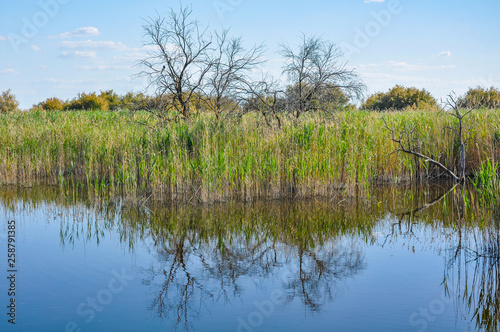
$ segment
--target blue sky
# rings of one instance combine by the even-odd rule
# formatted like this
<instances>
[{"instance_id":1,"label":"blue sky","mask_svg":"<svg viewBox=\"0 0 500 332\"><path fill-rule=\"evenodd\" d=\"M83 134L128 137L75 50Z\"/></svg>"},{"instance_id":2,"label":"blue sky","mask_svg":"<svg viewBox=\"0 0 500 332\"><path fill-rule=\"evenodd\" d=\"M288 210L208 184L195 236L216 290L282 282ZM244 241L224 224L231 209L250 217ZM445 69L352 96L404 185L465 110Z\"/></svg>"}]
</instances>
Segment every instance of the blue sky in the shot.
<instances>
[{"instance_id":1,"label":"blue sky","mask_svg":"<svg viewBox=\"0 0 500 332\"><path fill-rule=\"evenodd\" d=\"M194 18L213 29L230 28L233 34L242 36L247 47L264 42L267 48L265 70L278 77L282 63L277 52L281 43L296 45L300 34L317 35L336 43L344 49L348 66L356 69L367 86L369 93L387 90L396 84L425 88L437 98L443 98L452 91L462 95L470 86L500 86L500 19L500 2L496 0L462 1L398 0L299 1L224 0L192 0L181 4L192 5ZM170 7L178 8L181 2L148 0L138 1L25 0L21 1L1 1L0 9L0 92L11 88L24 109L49 97L72 98L78 93L113 89L119 93L144 90L145 82L132 76L141 69L134 66L145 54L142 25L145 19L156 14L167 15Z\"/></svg>"}]
</instances>

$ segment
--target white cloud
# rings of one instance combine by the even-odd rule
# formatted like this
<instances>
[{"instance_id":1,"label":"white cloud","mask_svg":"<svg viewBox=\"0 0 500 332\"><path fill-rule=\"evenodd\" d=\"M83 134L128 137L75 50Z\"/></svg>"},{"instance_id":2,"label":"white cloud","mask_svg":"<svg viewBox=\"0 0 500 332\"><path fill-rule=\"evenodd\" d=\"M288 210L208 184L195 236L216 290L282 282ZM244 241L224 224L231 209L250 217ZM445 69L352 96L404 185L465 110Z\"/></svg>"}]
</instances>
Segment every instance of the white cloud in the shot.
<instances>
[{"instance_id":1,"label":"white cloud","mask_svg":"<svg viewBox=\"0 0 500 332\"><path fill-rule=\"evenodd\" d=\"M125 55L121 56L117 56L113 57L113 60L116 62L125 63L129 63L138 61L147 57L148 56L147 53L136 52L132 52L130 53L126 53Z\"/></svg>"},{"instance_id":2,"label":"white cloud","mask_svg":"<svg viewBox=\"0 0 500 332\"><path fill-rule=\"evenodd\" d=\"M437 100L444 99L451 91L455 91L459 95L467 91L468 87L473 87L478 85L487 86L499 84L498 77L489 76L479 77L471 77L466 73L462 73L464 68L453 65L445 65L433 64L432 62L423 64L419 63L415 64L403 62L389 61L380 63L373 63L357 66L361 78L368 87L369 95L376 92L387 91L397 84L409 87L424 88L432 94Z\"/></svg>"},{"instance_id":3,"label":"white cloud","mask_svg":"<svg viewBox=\"0 0 500 332\"><path fill-rule=\"evenodd\" d=\"M451 77L447 77L446 74L441 75L439 78L433 75L425 75L421 73L410 73L406 74L396 73L387 73L382 70L379 72L360 72L362 80L366 83L370 90L368 94L383 91L387 91L397 84L409 87L425 88L428 91L438 100L445 99L450 92L453 91L460 95L466 92L469 87L482 86L498 86L500 83L499 79L492 76L478 77L466 77L458 79Z\"/></svg>"},{"instance_id":4,"label":"white cloud","mask_svg":"<svg viewBox=\"0 0 500 332\"><path fill-rule=\"evenodd\" d=\"M69 59L89 59L96 58L97 55L95 51L64 51L66 52L62 52L59 56L60 58Z\"/></svg>"},{"instance_id":5,"label":"white cloud","mask_svg":"<svg viewBox=\"0 0 500 332\"><path fill-rule=\"evenodd\" d=\"M49 67L46 65L40 65L40 68L42 69L46 69Z\"/></svg>"},{"instance_id":6,"label":"white cloud","mask_svg":"<svg viewBox=\"0 0 500 332\"><path fill-rule=\"evenodd\" d=\"M452 51L445 51L441 52L436 56L441 57L450 57L452 53L450 52Z\"/></svg>"},{"instance_id":7,"label":"white cloud","mask_svg":"<svg viewBox=\"0 0 500 332\"><path fill-rule=\"evenodd\" d=\"M159 51L160 49L160 47L156 45L146 45L141 48L136 50L142 50L148 52L152 52ZM175 48L175 46L174 45L169 43L169 44L166 45L166 49L169 50L171 50Z\"/></svg>"},{"instance_id":8,"label":"white cloud","mask_svg":"<svg viewBox=\"0 0 500 332\"><path fill-rule=\"evenodd\" d=\"M40 47L37 46L33 44L33 45L30 46L32 50L36 52L40 50Z\"/></svg>"},{"instance_id":9,"label":"white cloud","mask_svg":"<svg viewBox=\"0 0 500 332\"><path fill-rule=\"evenodd\" d=\"M144 46L140 48L136 48L128 49L128 52L123 55L113 57L114 62L129 63L139 61L139 60L147 58L149 53L153 53L159 49L155 46L147 45L149 46Z\"/></svg>"},{"instance_id":10,"label":"white cloud","mask_svg":"<svg viewBox=\"0 0 500 332\"><path fill-rule=\"evenodd\" d=\"M121 42L105 41L97 41L87 40L85 41L64 41L60 43L61 48L66 49L104 49L109 50L122 51L127 49L126 45Z\"/></svg>"},{"instance_id":11,"label":"white cloud","mask_svg":"<svg viewBox=\"0 0 500 332\"><path fill-rule=\"evenodd\" d=\"M363 2L368 3L374 2L378 3L382 3L386 1L384 0L366 0Z\"/></svg>"},{"instance_id":12,"label":"white cloud","mask_svg":"<svg viewBox=\"0 0 500 332\"><path fill-rule=\"evenodd\" d=\"M9 39L5 36L0 35L0 40L3 41L7 40Z\"/></svg>"},{"instance_id":13,"label":"white cloud","mask_svg":"<svg viewBox=\"0 0 500 332\"><path fill-rule=\"evenodd\" d=\"M50 36L47 38L52 39L66 39L78 37L85 37L96 36L100 34L99 30L97 28L93 27L82 27L74 30L70 32L65 32L55 36Z\"/></svg>"},{"instance_id":14,"label":"white cloud","mask_svg":"<svg viewBox=\"0 0 500 332\"><path fill-rule=\"evenodd\" d=\"M126 70L131 68L130 66L110 65L96 65L92 66L84 65L80 65L73 68L77 69L93 71L99 71L118 70Z\"/></svg>"},{"instance_id":15,"label":"white cloud","mask_svg":"<svg viewBox=\"0 0 500 332\"><path fill-rule=\"evenodd\" d=\"M388 61L380 64L373 64L360 65L359 68L363 70L364 69L376 69L380 68L389 69L406 72L411 71L439 70L456 68L456 65L431 65L411 64L404 62Z\"/></svg>"},{"instance_id":16,"label":"white cloud","mask_svg":"<svg viewBox=\"0 0 500 332\"><path fill-rule=\"evenodd\" d=\"M49 83L53 84L62 83L67 83L67 80L63 79L57 79L52 77L50 78L46 78L37 80L33 80L32 82L37 83Z\"/></svg>"},{"instance_id":17,"label":"white cloud","mask_svg":"<svg viewBox=\"0 0 500 332\"><path fill-rule=\"evenodd\" d=\"M35 79L30 82L35 83L42 83L59 84L63 84L68 85L73 84L77 84L92 83L99 82L99 79L94 78L86 79L68 79L60 78L48 77L50 78L36 79Z\"/></svg>"},{"instance_id":18,"label":"white cloud","mask_svg":"<svg viewBox=\"0 0 500 332\"><path fill-rule=\"evenodd\" d=\"M19 72L11 68L7 68L9 69L0 70L0 74L19 74Z\"/></svg>"},{"instance_id":19,"label":"white cloud","mask_svg":"<svg viewBox=\"0 0 500 332\"><path fill-rule=\"evenodd\" d=\"M154 45L148 45L138 48L128 48L126 53L122 55L113 57L114 62L127 63L131 63L139 61L144 59L160 51L159 47ZM169 52L174 52L179 50L175 45L171 44L166 44L165 49Z\"/></svg>"}]
</instances>

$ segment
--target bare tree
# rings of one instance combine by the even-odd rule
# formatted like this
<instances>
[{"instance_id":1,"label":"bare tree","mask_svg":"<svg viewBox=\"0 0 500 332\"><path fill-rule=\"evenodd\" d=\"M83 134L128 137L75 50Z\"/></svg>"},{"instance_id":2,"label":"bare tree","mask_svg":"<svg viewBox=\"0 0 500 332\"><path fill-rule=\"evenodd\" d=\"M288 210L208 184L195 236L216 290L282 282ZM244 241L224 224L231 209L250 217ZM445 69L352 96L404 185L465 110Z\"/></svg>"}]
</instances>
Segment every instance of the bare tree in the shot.
<instances>
[{"instance_id":1,"label":"bare tree","mask_svg":"<svg viewBox=\"0 0 500 332\"><path fill-rule=\"evenodd\" d=\"M460 147L460 165L461 179L465 178L465 172L466 144L471 138L469 134L471 129L465 129L464 118L473 110L471 109L461 112L459 108L459 101L453 91L447 98L446 104L450 110L450 114L459 122L455 128L451 127L445 127L448 129L453 131L458 139ZM464 141L464 131L467 131L466 139Z\"/></svg>"},{"instance_id":2,"label":"bare tree","mask_svg":"<svg viewBox=\"0 0 500 332\"><path fill-rule=\"evenodd\" d=\"M154 108L163 118L167 118L166 114L173 110L177 111L181 117L188 119L191 113L191 103L194 97L198 94L204 78L211 67L211 62L207 60L207 54L212 43L212 37L207 33L207 29L201 29L198 21L189 19L192 11L189 7L181 7L178 13L171 9L168 19L162 18L159 14L155 17L149 19L143 27L145 31L146 45L151 47L147 58L138 63L145 69L138 75L148 77L148 88L154 88L159 103Z\"/></svg>"},{"instance_id":3,"label":"bare tree","mask_svg":"<svg viewBox=\"0 0 500 332\"><path fill-rule=\"evenodd\" d=\"M448 129L454 132L458 141L460 146L459 165L458 175L454 173L451 169L447 167L438 161L420 152L420 146L419 141L415 136L416 127L410 128L405 128L398 132L394 129L388 126L386 119L383 119L386 128L391 134L392 141L398 144L399 148L395 152L400 151L414 156L414 157L423 159L427 162L433 164L441 169L453 178L456 182L464 181L465 177L465 170L466 166L465 162L466 154L466 143L473 138L470 137L470 128L467 130L463 119L473 110L468 110L462 111L459 109L457 99L453 93L448 96L446 103L449 109L447 112L458 121L457 125L454 127L446 127L442 129ZM466 130L468 134L464 134Z\"/></svg>"},{"instance_id":4,"label":"bare tree","mask_svg":"<svg viewBox=\"0 0 500 332\"><path fill-rule=\"evenodd\" d=\"M398 132L394 129L388 126L385 118L383 118L384 123L386 128L391 134L391 140L396 143L400 146L393 152L403 152L414 156L415 157L423 159L427 162L432 164L440 168L449 175L456 181L460 181L461 180L454 172L444 165L438 161L430 157L419 152L420 148L419 140L415 136L416 127L410 128L405 128Z\"/></svg>"},{"instance_id":5,"label":"bare tree","mask_svg":"<svg viewBox=\"0 0 500 332\"><path fill-rule=\"evenodd\" d=\"M308 110L308 102L329 85L340 88L343 93L351 97L361 98L365 89L365 85L360 81L356 72L351 69L347 69L346 62L340 62L343 54L340 48L331 42L325 41L318 37L307 37L303 34L302 42L297 52L287 45L281 45L281 49L280 54L285 58L286 63L283 67L283 72L287 77L292 88L290 89L288 99L294 106L296 118Z\"/></svg>"},{"instance_id":6,"label":"bare tree","mask_svg":"<svg viewBox=\"0 0 500 332\"><path fill-rule=\"evenodd\" d=\"M256 45L246 52L243 47L241 37L228 37L228 30L223 30L221 33L215 32L216 45L212 56L206 59L207 63L206 66L210 68L204 88L204 93L203 100L209 110L213 111L218 119L220 115L223 111L233 111L238 108L238 94L242 92L241 85L251 81L247 74L252 70L256 68L263 63L262 56L264 49L263 45Z\"/></svg>"},{"instance_id":7,"label":"bare tree","mask_svg":"<svg viewBox=\"0 0 500 332\"><path fill-rule=\"evenodd\" d=\"M261 114L269 127L273 127L273 122L276 122L278 128L281 128L282 124L281 116L284 110L283 99L284 101L284 91L281 87L279 82L269 75L265 75L260 81L243 81L241 87L243 89L245 98L244 102L246 111L255 111Z\"/></svg>"}]
</instances>

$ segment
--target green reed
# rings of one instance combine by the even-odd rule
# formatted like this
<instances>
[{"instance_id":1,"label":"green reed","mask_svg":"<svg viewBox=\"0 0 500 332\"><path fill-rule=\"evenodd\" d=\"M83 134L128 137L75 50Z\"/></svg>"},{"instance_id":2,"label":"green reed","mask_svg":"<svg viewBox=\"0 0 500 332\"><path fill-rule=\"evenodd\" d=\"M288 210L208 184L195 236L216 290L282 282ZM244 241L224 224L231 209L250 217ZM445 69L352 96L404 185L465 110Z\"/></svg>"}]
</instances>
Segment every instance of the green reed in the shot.
<instances>
[{"instance_id":1,"label":"green reed","mask_svg":"<svg viewBox=\"0 0 500 332\"><path fill-rule=\"evenodd\" d=\"M258 198L300 198L335 195L340 190L346 193L358 191L368 194L369 188L377 184L416 180L421 177L440 175L439 171L408 155L393 152L396 148L384 126L383 117L387 120L388 125L397 129L415 127L421 151L454 169L458 163L458 152L455 148L456 139L451 131L442 128L454 125L452 117L442 113L420 110L407 112L378 113L361 111L348 111L337 113L333 119L327 120L315 115L305 117L297 122L285 119L282 129L269 128L258 116L251 114L238 119L219 121L209 114L203 114L189 121L160 125L146 113L106 112L99 111L53 112L38 111L14 113L0 116L0 184L16 184L28 186L40 183L62 185L67 182L86 186L92 195L116 194L150 198L154 200L173 201L208 202L232 200L252 200ZM481 163L489 159L495 162L498 151L495 133L499 132L499 113L495 111L476 111L467 118L472 140L468 141L467 172L471 174L481 168Z\"/></svg>"}]
</instances>

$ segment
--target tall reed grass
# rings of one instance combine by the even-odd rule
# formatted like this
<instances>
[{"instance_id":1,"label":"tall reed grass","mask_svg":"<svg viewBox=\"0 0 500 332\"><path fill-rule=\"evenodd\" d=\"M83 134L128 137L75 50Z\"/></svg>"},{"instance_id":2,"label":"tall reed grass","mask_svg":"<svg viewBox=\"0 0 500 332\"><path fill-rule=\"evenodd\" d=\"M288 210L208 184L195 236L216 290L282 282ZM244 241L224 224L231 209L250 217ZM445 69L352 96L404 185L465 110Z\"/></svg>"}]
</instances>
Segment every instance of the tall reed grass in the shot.
<instances>
[{"instance_id":1,"label":"tall reed grass","mask_svg":"<svg viewBox=\"0 0 500 332\"><path fill-rule=\"evenodd\" d=\"M270 198L328 196L357 189L364 192L375 184L415 180L417 175L440 176L439 171L408 155L392 152L396 149L381 118L386 118L388 125L398 129L417 126L416 132L422 152L452 168L458 165L458 147L453 132L442 128L454 125L453 118L443 113L417 110L406 112L379 113L360 111L346 111L338 113L333 120L326 121L318 116L305 117L298 122L284 121L282 129L268 128L258 116L251 114L237 120L218 121L211 115L201 115L187 123L181 122L160 126L145 113L107 112L95 111L59 112L42 111L18 112L0 116L0 184L13 184L29 186L41 183L68 186L84 185L95 194L123 194L165 201L209 202L231 200L249 201L258 198ZM467 150L467 172L473 174L486 159L496 164L498 152L497 136L500 131L500 112L483 110L472 113L466 120L471 129Z\"/></svg>"}]
</instances>

